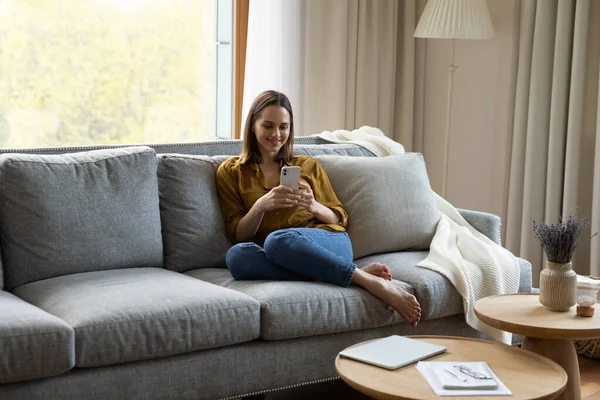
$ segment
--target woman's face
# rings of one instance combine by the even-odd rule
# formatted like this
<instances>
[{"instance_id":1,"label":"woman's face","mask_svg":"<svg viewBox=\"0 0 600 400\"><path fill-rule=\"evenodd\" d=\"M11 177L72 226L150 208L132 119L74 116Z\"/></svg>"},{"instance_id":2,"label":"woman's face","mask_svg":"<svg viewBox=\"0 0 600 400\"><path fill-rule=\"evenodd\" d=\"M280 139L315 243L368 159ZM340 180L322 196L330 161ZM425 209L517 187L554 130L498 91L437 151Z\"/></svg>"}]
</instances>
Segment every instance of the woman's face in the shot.
<instances>
[{"instance_id":1,"label":"woman's face","mask_svg":"<svg viewBox=\"0 0 600 400\"><path fill-rule=\"evenodd\" d=\"M288 112L284 107L278 106L268 106L262 112L260 116L255 122L252 128L257 140L258 146L263 159L267 158L274 159L283 145L287 142L290 132L290 116Z\"/></svg>"}]
</instances>

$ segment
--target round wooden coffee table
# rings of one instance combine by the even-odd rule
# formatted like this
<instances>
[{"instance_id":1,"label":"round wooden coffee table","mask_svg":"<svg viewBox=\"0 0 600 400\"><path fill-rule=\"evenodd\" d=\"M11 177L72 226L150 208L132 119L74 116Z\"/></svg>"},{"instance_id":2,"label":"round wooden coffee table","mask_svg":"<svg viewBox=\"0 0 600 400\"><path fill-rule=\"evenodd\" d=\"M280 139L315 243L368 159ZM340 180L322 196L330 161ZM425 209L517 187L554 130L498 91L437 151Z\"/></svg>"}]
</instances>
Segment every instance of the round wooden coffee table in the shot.
<instances>
[{"instance_id":1,"label":"round wooden coffee table","mask_svg":"<svg viewBox=\"0 0 600 400\"><path fill-rule=\"evenodd\" d=\"M573 340L578 339L587 339L600 337L600 310L596 310L594 317L582 317L577 315L575 306L566 312L557 312L546 310L539 301L539 295L517 294L492 296L481 299L475 303L475 313L482 322L501 330L526 336L521 347L554 360L565 370L568 376L568 385L558 399L576 400L581 398L580 389L580 379L578 362Z\"/></svg>"},{"instance_id":2,"label":"round wooden coffee table","mask_svg":"<svg viewBox=\"0 0 600 400\"><path fill-rule=\"evenodd\" d=\"M485 361L499 378L514 394L510 398L515 400L536 399L554 399L564 388L567 382L566 372L553 361L530 352L500 343L467 338L440 336L407 336L412 338L447 347L447 352L431 358L432 361ZM437 398L434 392L416 368L416 363L396 370L389 370L337 356L335 361L336 371L343 381L356 390L375 399L392 399L421 400ZM471 396L469 400L498 400L499 396ZM456 399L462 397L443 397L449 399Z\"/></svg>"}]
</instances>

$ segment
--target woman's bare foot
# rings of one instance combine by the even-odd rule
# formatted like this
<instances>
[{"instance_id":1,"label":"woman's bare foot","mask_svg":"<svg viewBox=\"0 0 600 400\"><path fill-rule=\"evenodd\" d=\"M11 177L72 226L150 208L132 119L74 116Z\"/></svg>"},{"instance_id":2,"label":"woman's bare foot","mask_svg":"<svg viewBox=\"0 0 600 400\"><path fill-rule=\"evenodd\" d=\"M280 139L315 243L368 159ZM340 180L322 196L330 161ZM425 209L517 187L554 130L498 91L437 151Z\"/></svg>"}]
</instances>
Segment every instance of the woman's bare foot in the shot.
<instances>
[{"instance_id":1,"label":"woman's bare foot","mask_svg":"<svg viewBox=\"0 0 600 400\"><path fill-rule=\"evenodd\" d=\"M402 316L404 320L412 326L416 326L420 320L421 316L421 308L415 296L407 292L400 286L391 282L384 282L386 287L380 296L375 295L395 310Z\"/></svg>"},{"instance_id":2,"label":"woman's bare foot","mask_svg":"<svg viewBox=\"0 0 600 400\"><path fill-rule=\"evenodd\" d=\"M361 269L357 269L352 279L352 283L362 287L391 307L402 316L403 319L413 327L420 321L421 315L421 310L420 305L415 297L399 286L390 281L387 281L380 277L375 276Z\"/></svg>"},{"instance_id":3,"label":"woman's bare foot","mask_svg":"<svg viewBox=\"0 0 600 400\"><path fill-rule=\"evenodd\" d=\"M360 268L364 271L372 275L382 278L389 281L392 280L392 275L388 267L384 264L373 262L364 267Z\"/></svg>"}]
</instances>

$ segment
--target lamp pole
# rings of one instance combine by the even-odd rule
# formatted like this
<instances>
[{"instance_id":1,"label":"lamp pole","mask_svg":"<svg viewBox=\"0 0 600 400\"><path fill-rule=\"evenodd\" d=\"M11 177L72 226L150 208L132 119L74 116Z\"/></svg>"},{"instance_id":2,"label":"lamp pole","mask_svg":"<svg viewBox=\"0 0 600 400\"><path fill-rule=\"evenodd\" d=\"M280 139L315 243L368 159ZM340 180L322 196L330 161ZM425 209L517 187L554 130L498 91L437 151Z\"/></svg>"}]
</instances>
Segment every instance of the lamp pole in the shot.
<instances>
[{"instance_id":1,"label":"lamp pole","mask_svg":"<svg viewBox=\"0 0 600 400\"><path fill-rule=\"evenodd\" d=\"M444 176L442 190L442 197L446 198L446 190L448 177L449 161L450 138L451 122L452 99L453 87L453 75L458 66L454 64L455 58L455 45L456 39L452 39L452 64L447 66L449 75L448 86L447 106L446 119L446 125L444 141L445 152L444 155Z\"/></svg>"},{"instance_id":2,"label":"lamp pole","mask_svg":"<svg viewBox=\"0 0 600 400\"><path fill-rule=\"evenodd\" d=\"M443 155L444 175L442 185L441 196L446 197L448 184L452 104L453 86L453 75L458 66L454 64L456 39L491 39L495 35L486 0L428 0L421 14L413 36L417 38L442 39L452 39L452 63L448 67L448 89L445 131L443 141L444 151Z\"/></svg>"}]
</instances>

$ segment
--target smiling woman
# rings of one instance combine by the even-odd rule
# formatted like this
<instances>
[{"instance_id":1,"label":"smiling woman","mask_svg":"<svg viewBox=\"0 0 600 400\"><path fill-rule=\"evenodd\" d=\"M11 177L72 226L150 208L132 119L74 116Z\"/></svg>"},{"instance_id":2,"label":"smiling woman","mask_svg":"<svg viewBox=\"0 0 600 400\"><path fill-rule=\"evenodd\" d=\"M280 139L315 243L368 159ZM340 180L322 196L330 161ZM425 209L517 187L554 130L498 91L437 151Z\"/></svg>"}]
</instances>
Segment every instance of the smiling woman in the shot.
<instances>
[{"instance_id":1,"label":"smiling woman","mask_svg":"<svg viewBox=\"0 0 600 400\"><path fill-rule=\"evenodd\" d=\"M348 215L333 189L326 172L315 158L304 156L295 156L293 152L294 120L291 104L286 94L268 89L257 96L250 107L244 130L243 154L227 159L217 168L216 181L220 207L228 235L236 244L227 251L226 264L235 280L262 280L319 281L347 287L352 284L360 286L390 306L412 325L416 326L421 317L421 308L415 297L391 282L391 273L386 265L375 262L359 269L354 263L352 247L346 230ZM280 173L285 166L300 169L299 187L295 188L280 181Z\"/></svg>"},{"instance_id":2,"label":"smiling woman","mask_svg":"<svg viewBox=\"0 0 600 400\"><path fill-rule=\"evenodd\" d=\"M258 145L261 151L272 155L276 155L280 149L288 140L290 128L290 114L285 108L272 106L266 108L255 122L255 127L251 129L255 134Z\"/></svg>"},{"instance_id":3,"label":"smiling woman","mask_svg":"<svg viewBox=\"0 0 600 400\"><path fill-rule=\"evenodd\" d=\"M230 136L230 126L223 122L231 118L230 94L232 77L230 47L233 0L84 0L80 1L12 0L0 2L0 89L0 147L26 148L30 147L72 145L201 141Z\"/></svg>"}]
</instances>

